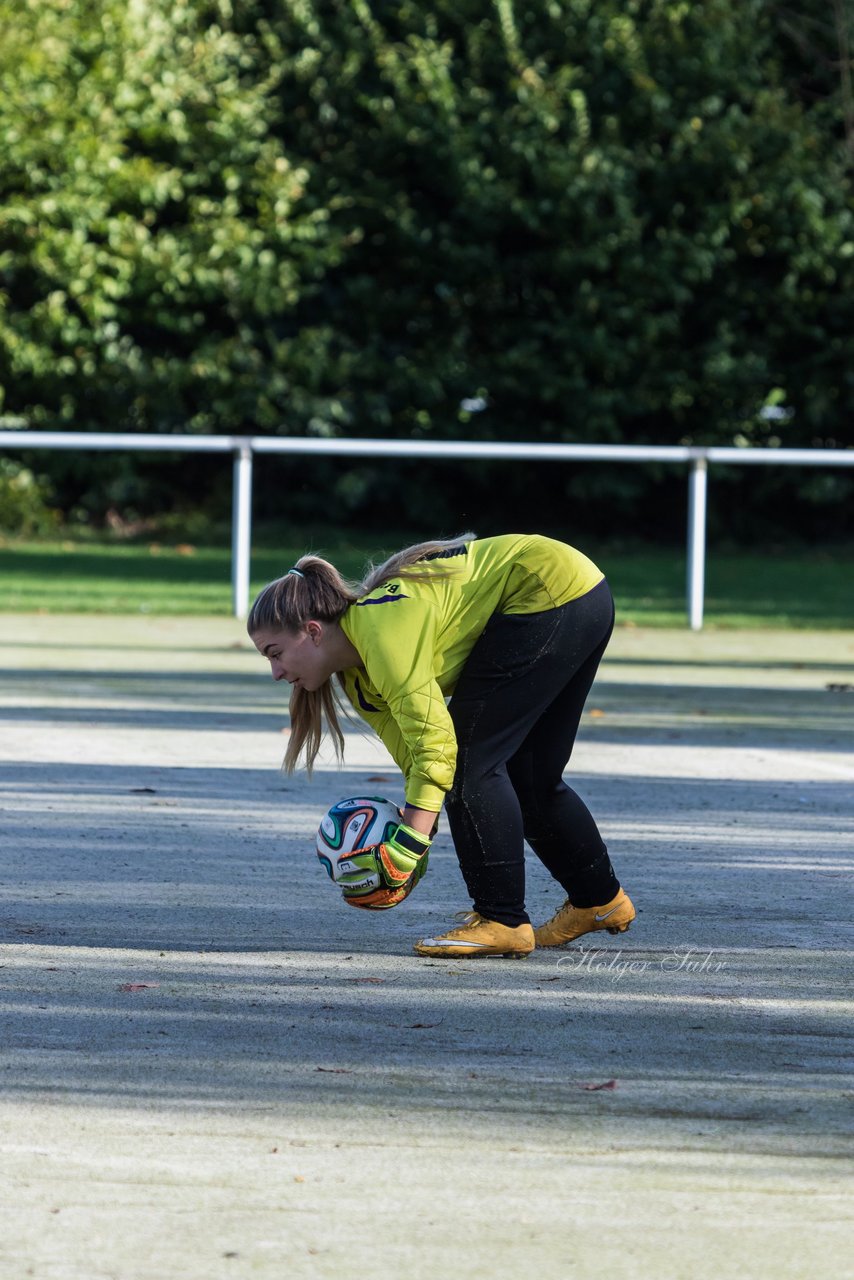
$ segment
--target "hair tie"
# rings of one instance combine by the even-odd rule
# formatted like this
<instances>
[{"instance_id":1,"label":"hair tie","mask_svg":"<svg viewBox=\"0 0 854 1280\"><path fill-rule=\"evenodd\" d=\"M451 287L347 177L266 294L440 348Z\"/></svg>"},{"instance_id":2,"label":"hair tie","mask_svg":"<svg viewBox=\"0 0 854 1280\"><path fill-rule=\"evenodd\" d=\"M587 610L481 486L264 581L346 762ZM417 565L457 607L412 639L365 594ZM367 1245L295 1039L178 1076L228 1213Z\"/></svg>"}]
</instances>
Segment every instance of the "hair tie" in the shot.
<instances>
[{"instance_id":1,"label":"hair tie","mask_svg":"<svg viewBox=\"0 0 854 1280\"><path fill-rule=\"evenodd\" d=\"M302 578L306 575L296 568L291 568L287 572L285 576L292 574Z\"/></svg>"}]
</instances>

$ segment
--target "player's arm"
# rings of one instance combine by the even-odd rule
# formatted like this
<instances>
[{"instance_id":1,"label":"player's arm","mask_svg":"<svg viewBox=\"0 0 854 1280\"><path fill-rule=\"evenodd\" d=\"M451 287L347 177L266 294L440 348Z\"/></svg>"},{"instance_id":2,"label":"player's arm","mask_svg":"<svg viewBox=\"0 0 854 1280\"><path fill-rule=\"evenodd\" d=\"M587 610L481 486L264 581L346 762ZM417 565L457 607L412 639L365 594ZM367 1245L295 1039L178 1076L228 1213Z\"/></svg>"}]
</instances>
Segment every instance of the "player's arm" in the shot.
<instances>
[{"instance_id":1,"label":"player's arm","mask_svg":"<svg viewBox=\"0 0 854 1280\"><path fill-rule=\"evenodd\" d=\"M351 704L360 717L378 736L405 778L410 771L412 762L409 750L395 719L385 702L371 690L364 687L365 682L357 672L351 670L342 673L341 682Z\"/></svg>"},{"instance_id":2,"label":"player's arm","mask_svg":"<svg viewBox=\"0 0 854 1280\"><path fill-rule=\"evenodd\" d=\"M436 812L416 807L407 803L403 810L403 823L416 832L431 838L435 833L438 823L438 816Z\"/></svg>"},{"instance_id":3,"label":"player's arm","mask_svg":"<svg viewBox=\"0 0 854 1280\"><path fill-rule=\"evenodd\" d=\"M355 702L366 720L376 729L401 768L406 780L406 802L415 831L434 824L415 811L437 814L453 781L457 752L456 737L443 694L434 675L437 619L436 609L427 599L391 592L378 600L355 605L348 616L353 640L364 661L370 685L378 696L374 706L367 697Z\"/></svg>"}]
</instances>

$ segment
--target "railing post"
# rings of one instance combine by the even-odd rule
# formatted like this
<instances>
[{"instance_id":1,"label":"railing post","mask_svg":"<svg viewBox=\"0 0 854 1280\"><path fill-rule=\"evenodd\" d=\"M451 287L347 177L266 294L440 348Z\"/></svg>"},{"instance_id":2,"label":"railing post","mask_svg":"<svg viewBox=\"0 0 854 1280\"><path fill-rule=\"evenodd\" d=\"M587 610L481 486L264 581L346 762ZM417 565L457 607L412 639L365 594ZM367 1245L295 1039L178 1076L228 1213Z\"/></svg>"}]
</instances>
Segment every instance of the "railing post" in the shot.
<instances>
[{"instance_id":1,"label":"railing post","mask_svg":"<svg viewBox=\"0 0 854 1280\"><path fill-rule=\"evenodd\" d=\"M708 462L705 455L694 456L689 475L687 570L687 609L690 628L698 632L703 626L706 531L707 491Z\"/></svg>"},{"instance_id":2,"label":"railing post","mask_svg":"<svg viewBox=\"0 0 854 1280\"><path fill-rule=\"evenodd\" d=\"M233 475L232 546L232 599L234 616L244 620L248 614L249 600L251 545L251 510L253 454L250 443L246 442L234 450Z\"/></svg>"}]
</instances>

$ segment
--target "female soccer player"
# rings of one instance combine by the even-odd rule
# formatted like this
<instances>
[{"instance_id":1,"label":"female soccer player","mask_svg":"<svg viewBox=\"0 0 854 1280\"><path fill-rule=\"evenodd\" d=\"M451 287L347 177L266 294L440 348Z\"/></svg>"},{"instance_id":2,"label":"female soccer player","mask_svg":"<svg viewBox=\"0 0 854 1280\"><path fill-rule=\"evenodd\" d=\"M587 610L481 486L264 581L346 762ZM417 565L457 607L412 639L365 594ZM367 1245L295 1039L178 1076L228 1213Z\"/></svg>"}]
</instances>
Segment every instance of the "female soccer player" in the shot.
<instances>
[{"instance_id":1,"label":"female soccer player","mask_svg":"<svg viewBox=\"0 0 854 1280\"><path fill-rule=\"evenodd\" d=\"M580 797L563 780L586 698L614 624L613 600L601 570L575 548L541 536L511 535L478 539L468 533L455 540L420 543L371 568L363 584L349 584L329 562L309 554L259 593L246 626L259 652L270 660L273 678L290 682L291 735L283 766L291 772L304 756L309 770L320 748L324 714L340 758L344 750L332 677L336 677L355 710L379 735L405 776L406 800L401 827L377 851L385 887L365 896L344 896L355 905L379 909L403 900L422 876L439 811L445 803L452 838L474 909L459 927L414 945L421 956L524 956L538 946L558 946L592 930L625 931L635 916L634 907L618 882L595 821ZM533 930L525 906L524 839L564 889L568 900L548 922Z\"/></svg>"}]
</instances>

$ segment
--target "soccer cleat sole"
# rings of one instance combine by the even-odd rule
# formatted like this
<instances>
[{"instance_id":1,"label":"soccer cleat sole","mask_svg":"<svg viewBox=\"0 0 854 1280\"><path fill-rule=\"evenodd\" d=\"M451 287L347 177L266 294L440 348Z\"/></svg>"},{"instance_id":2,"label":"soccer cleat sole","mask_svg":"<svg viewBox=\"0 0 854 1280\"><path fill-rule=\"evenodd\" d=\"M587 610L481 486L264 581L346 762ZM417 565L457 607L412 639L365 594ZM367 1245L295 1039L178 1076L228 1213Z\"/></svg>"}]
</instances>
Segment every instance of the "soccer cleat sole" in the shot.
<instances>
[{"instance_id":1,"label":"soccer cleat sole","mask_svg":"<svg viewBox=\"0 0 854 1280\"><path fill-rule=\"evenodd\" d=\"M630 927L631 921L621 925L608 927L607 930L608 934L616 935L627 931Z\"/></svg>"},{"instance_id":2,"label":"soccer cleat sole","mask_svg":"<svg viewBox=\"0 0 854 1280\"><path fill-rule=\"evenodd\" d=\"M416 948L413 948L416 954L424 957L436 959L441 958L452 960L464 960L478 958L486 960L495 959L525 959L533 953L534 948L530 951L502 952L492 952L486 953L474 950L459 954L451 954L447 951L429 950L420 951Z\"/></svg>"}]
</instances>

